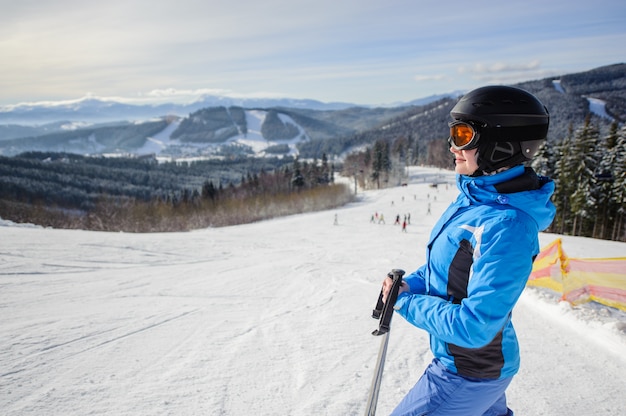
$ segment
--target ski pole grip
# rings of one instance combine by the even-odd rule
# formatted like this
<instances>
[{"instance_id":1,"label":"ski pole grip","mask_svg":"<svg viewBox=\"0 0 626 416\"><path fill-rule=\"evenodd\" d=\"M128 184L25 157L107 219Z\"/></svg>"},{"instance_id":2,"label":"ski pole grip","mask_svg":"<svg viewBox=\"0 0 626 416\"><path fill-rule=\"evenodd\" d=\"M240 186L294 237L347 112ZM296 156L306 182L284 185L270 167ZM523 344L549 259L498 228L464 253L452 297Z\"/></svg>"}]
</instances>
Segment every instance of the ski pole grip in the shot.
<instances>
[{"instance_id":1,"label":"ski pole grip","mask_svg":"<svg viewBox=\"0 0 626 416\"><path fill-rule=\"evenodd\" d=\"M376 318L378 314L379 322L379 328L372 333L374 335L380 335L389 332L391 318L393 314L393 307L397 299L399 289L402 283L402 278L406 271L399 269L394 269L388 273L388 277L392 279L393 283L386 303L382 303L382 289L376 306L376 307L371 315Z\"/></svg>"}]
</instances>

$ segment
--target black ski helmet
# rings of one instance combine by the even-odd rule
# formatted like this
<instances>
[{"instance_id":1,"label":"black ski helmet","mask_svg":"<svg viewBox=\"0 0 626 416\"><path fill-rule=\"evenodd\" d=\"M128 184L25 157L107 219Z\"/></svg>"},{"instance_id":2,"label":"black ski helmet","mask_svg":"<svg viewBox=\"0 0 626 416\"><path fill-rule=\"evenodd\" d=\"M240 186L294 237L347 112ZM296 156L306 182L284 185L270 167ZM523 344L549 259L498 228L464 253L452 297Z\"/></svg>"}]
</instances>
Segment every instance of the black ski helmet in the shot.
<instances>
[{"instance_id":1,"label":"black ski helmet","mask_svg":"<svg viewBox=\"0 0 626 416\"><path fill-rule=\"evenodd\" d=\"M478 131L480 135L478 143L478 159L479 171L492 172L503 167L516 165L532 159L542 142L546 139L549 125L549 114L547 108L533 95L522 89L506 86L485 86L471 91L464 95L452 109L450 115L454 120L471 121L478 126Z\"/></svg>"}]
</instances>

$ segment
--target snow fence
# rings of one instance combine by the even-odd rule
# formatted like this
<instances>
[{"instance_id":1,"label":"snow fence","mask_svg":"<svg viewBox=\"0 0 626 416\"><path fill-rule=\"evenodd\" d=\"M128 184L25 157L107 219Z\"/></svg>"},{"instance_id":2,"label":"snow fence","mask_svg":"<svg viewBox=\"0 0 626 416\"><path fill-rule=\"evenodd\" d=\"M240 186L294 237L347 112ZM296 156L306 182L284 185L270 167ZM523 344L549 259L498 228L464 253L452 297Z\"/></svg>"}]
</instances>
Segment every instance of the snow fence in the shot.
<instances>
[{"instance_id":1,"label":"snow fence","mask_svg":"<svg viewBox=\"0 0 626 416\"><path fill-rule=\"evenodd\" d=\"M562 299L574 305L592 301L626 311L626 257L612 258L569 258L562 249L561 239L557 239L542 249L534 262L532 271L527 284L531 286L545 287L562 294Z\"/></svg>"}]
</instances>

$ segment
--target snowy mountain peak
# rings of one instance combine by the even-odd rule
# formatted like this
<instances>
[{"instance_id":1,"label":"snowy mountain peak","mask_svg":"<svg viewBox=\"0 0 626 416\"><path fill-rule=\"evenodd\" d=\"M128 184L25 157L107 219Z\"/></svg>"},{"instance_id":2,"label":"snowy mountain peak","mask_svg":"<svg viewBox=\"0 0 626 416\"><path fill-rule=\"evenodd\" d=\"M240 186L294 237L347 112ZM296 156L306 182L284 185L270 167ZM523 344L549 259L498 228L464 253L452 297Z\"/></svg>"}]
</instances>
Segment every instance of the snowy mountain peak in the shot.
<instances>
[{"instance_id":1,"label":"snowy mountain peak","mask_svg":"<svg viewBox=\"0 0 626 416\"><path fill-rule=\"evenodd\" d=\"M119 99L100 98L88 95L79 99L74 100L31 102L0 106L0 124L9 124L40 125L67 119L77 121L97 123L127 120L143 119L169 115L185 116L200 109L208 107L235 106L250 108L266 108L283 107L322 110L337 110L358 106L351 103L326 103L309 99L271 98L235 98L226 96L204 95L192 102L183 104L171 102L157 104L153 103L148 104Z\"/></svg>"}]
</instances>

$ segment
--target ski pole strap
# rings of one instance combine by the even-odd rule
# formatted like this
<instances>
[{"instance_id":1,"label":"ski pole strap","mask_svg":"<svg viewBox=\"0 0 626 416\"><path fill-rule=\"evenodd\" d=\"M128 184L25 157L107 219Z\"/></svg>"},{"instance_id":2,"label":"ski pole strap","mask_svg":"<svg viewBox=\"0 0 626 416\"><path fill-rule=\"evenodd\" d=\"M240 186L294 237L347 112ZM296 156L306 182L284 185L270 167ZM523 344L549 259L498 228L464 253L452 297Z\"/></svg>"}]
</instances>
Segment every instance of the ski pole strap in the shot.
<instances>
[{"instance_id":1,"label":"ski pole strap","mask_svg":"<svg viewBox=\"0 0 626 416\"><path fill-rule=\"evenodd\" d=\"M388 273L388 277L392 279L393 283L387 299L386 303L382 302L383 293L382 292L382 288L375 308L372 313L372 317L379 319L379 327L371 333L373 335L378 336L389 332L391 319L394 311L393 307L397 299L398 294L402 281L402 277L405 273L405 271L400 269L394 269Z\"/></svg>"},{"instance_id":2,"label":"ski pole strap","mask_svg":"<svg viewBox=\"0 0 626 416\"><path fill-rule=\"evenodd\" d=\"M377 319L379 319L382 313L384 305L383 300L383 290L381 289L376 306L375 307L372 312L372 318Z\"/></svg>"}]
</instances>

